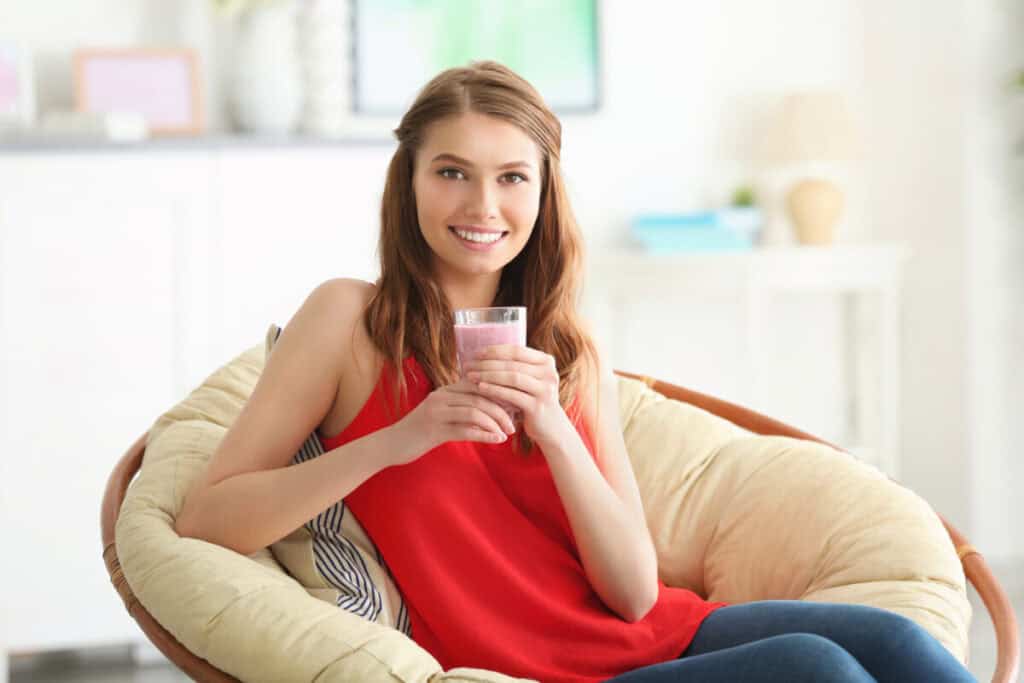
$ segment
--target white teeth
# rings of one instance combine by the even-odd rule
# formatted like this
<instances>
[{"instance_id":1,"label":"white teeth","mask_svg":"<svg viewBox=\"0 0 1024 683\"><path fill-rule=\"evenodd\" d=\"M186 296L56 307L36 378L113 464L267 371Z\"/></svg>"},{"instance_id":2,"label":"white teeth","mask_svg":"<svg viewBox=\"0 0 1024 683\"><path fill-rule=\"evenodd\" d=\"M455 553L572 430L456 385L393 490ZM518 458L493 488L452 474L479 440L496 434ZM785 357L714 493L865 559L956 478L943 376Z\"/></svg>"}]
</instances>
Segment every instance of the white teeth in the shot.
<instances>
[{"instance_id":1,"label":"white teeth","mask_svg":"<svg viewBox=\"0 0 1024 683\"><path fill-rule=\"evenodd\" d=\"M473 232L469 232L456 229L453 229L456 234L465 240L483 243L493 243L502 238L502 233L492 233L486 234Z\"/></svg>"}]
</instances>

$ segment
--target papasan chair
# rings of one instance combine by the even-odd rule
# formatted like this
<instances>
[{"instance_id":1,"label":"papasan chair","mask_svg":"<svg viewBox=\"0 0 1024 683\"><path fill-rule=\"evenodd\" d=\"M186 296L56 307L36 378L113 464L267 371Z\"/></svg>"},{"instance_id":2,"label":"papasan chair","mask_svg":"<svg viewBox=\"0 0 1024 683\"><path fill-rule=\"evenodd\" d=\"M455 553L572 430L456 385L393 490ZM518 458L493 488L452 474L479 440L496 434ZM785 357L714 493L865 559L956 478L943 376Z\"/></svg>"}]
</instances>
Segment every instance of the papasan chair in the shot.
<instances>
[{"instance_id":1,"label":"papasan chair","mask_svg":"<svg viewBox=\"0 0 1024 683\"><path fill-rule=\"evenodd\" d=\"M963 662L971 613L965 578L976 588L993 621L999 653L993 682L1016 682L1019 669L1019 632L1012 606L981 555L919 496L836 447L779 422L736 405L649 377L618 371L621 422L658 555L659 577L668 585L685 587L708 599L739 603L770 598L866 604L900 613L918 622ZM176 665L196 681L315 681L319 683L412 682L495 682L521 680L497 672L467 668L445 669L401 629L339 608L338 595L304 571L301 561L312 557L309 534L300 529L286 539L249 556L174 533L174 520L188 488L248 399L279 329L271 324L264 344L248 349L210 375L182 401L168 410L125 452L109 478L101 513L103 557L114 586L146 636Z\"/></svg>"}]
</instances>

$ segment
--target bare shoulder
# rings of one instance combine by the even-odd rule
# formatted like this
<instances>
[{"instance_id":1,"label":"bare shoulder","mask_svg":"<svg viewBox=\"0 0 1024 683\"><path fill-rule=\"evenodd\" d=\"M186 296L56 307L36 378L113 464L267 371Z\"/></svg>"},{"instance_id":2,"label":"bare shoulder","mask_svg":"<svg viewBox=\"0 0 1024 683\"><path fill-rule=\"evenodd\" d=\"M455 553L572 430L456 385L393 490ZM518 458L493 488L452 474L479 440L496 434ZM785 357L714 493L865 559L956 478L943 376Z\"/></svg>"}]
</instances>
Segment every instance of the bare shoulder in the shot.
<instances>
[{"instance_id":1,"label":"bare shoulder","mask_svg":"<svg viewBox=\"0 0 1024 683\"><path fill-rule=\"evenodd\" d=\"M377 289L375 284L361 279L353 278L338 277L327 280L317 287L317 289L324 288L329 289L336 292L345 293L345 292L356 295L369 296Z\"/></svg>"},{"instance_id":2,"label":"bare shoulder","mask_svg":"<svg viewBox=\"0 0 1024 683\"><path fill-rule=\"evenodd\" d=\"M357 308L361 311L369 301L376 289L376 285L363 280L352 278L333 278L323 282L314 289L310 296L320 296L335 306L345 309Z\"/></svg>"},{"instance_id":3,"label":"bare shoulder","mask_svg":"<svg viewBox=\"0 0 1024 683\"><path fill-rule=\"evenodd\" d=\"M351 347L353 334L376 286L362 280L347 278L334 278L323 282L313 289L286 325L271 357L277 354L278 348L301 347L306 353L316 355L321 366L327 365L333 371L340 372L345 352ZM280 355L291 355L287 352Z\"/></svg>"},{"instance_id":4,"label":"bare shoulder","mask_svg":"<svg viewBox=\"0 0 1024 683\"><path fill-rule=\"evenodd\" d=\"M337 352L338 372L339 381L354 361L358 366L361 360L374 355L365 327L362 323L363 315L377 288L375 284L362 280L351 278L334 278L319 285L310 297L317 296L323 298L323 307L324 323L333 327L333 334L344 335L344 340L336 337L328 341Z\"/></svg>"}]
</instances>

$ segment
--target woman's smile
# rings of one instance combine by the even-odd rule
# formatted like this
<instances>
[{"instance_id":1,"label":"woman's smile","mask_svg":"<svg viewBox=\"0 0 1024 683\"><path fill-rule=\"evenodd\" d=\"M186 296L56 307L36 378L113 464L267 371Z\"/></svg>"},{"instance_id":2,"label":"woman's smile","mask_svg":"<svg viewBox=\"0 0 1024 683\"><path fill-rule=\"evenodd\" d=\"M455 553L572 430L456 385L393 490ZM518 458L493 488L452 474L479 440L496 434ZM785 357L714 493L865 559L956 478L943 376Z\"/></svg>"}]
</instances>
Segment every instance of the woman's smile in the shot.
<instances>
[{"instance_id":1,"label":"woman's smile","mask_svg":"<svg viewBox=\"0 0 1024 683\"><path fill-rule=\"evenodd\" d=\"M504 241L505 237L509 234L508 231L483 231L472 228L466 228L462 226L448 226L449 231L453 234L460 244L466 248L475 251L489 251L494 249L500 243Z\"/></svg>"}]
</instances>

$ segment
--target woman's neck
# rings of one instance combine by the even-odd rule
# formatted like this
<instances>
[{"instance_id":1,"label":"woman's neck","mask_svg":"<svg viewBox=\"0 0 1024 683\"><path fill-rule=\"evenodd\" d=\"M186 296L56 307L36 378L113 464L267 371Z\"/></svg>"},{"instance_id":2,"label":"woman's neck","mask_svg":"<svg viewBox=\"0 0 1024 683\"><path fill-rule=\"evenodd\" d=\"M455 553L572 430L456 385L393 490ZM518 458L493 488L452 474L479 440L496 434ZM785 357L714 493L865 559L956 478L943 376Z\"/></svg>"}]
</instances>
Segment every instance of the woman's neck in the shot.
<instances>
[{"instance_id":1,"label":"woman's neck","mask_svg":"<svg viewBox=\"0 0 1024 683\"><path fill-rule=\"evenodd\" d=\"M500 280L500 271L492 277L484 278L478 277L470 281L443 283L442 288L453 310L468 308L479 308L492 306L497 293Z\"/></svg>"}]
</instances>

